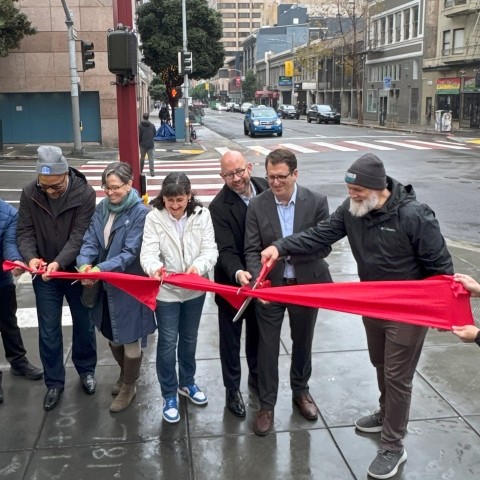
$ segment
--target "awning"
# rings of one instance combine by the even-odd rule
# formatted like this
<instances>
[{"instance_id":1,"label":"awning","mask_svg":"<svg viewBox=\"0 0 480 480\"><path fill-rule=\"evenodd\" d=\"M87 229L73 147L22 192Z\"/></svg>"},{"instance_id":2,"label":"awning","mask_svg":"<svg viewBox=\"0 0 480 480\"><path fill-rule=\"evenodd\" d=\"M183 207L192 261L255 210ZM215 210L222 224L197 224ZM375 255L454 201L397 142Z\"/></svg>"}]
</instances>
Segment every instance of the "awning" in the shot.
<instances>
[{"instance_id":1,"label":"awning","mask_svg":"<svg viewBox=\"0 0 480 480\"><path fill-rule=\"evenodd\" d=\"M255 97L258 98L278 98L279 94L278 92L265 90L260 90L262 91L256 91L255 93Z\"/></svg>"}]
</instances>

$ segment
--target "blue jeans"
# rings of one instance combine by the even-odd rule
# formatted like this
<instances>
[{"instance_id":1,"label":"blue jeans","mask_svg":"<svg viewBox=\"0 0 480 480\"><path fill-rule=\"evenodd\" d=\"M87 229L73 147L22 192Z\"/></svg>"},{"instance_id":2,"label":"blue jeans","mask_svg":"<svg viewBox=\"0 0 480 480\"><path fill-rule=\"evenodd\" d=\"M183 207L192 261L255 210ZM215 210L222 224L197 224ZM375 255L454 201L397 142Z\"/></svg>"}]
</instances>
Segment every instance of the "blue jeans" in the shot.
<instances>
[{"instance_id":1,"label":"blue jeans","mask_svg":"<svg viewBox=\"0 0 480 480\"><path fill-rule=\"evenodd\" d=\"M158 334L156 368L158 378L161 388L163 398L176 396L178 386L185 386L193 383L196 370L196 363L195 359L199 324L205 299L205 294L184 302L169 302L157 301L156 313L158 325ZM176 368L177 350L178 343L178 355L179 373L177 378Z\"/></svg>"},{"instance_id":2,"label":"blue jeans","mask_svg":"<svg viewBox=\"0 0 480 480\"><path fill-rule=\"evenodd\" d=\"M72 334L72 360L79 375L94 373L97 359L96 348L95 328L89 317L89 312L81 303L82 286L79 282L73 285L70 280L57 280L43 281L40 275L32 281L36 297L36 303L39 328L39 351L44 370L46 388L63 388L65 381L65 370L63 357L62 310L63 301L65 297L69 306L72 318L73 329Z\"/></svg>"}]
</instances>

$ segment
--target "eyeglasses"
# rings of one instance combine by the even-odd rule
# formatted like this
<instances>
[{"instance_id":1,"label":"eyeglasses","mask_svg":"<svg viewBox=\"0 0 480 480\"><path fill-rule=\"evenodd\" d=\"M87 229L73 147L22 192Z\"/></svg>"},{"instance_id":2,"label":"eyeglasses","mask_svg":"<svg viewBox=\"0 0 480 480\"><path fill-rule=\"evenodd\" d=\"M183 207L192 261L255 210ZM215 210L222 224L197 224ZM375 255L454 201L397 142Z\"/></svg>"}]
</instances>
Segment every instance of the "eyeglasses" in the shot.
<instances>
[{"instance_id":1,"label":"eyeglasses","mask_svg":"<svg viewBox=\"0 0 480 480\"><path fill-rule=\"evenodd\" d=\"M284 175L269 175L264 178L266 178L268 182L272 183L276 180L281 183L286 181L288 177L292 175L292 172L288 173L290 174Z\"/></svg>"},{"instance_id":2,"label":"eyeglasses","mask_svg":"<svg viewBox=\"0 0 480 480\"><path fill-rule=\"evenodd\" d=\"M118 191L124 186L127 184L125 183L122 184L117 186L113 186L109 187L105 185L102 185L102 190L103 188L104 192L110 192L114 193Z\"/></svg>"},{"instance_id":3,"label":"eyeglasses","mask_svg":"<svg viewBox=\"0 0 480 480\"><path fill-rule=\"evenodd\" d=\"M222 177L230 180L234 178L235 174L236 175L239 177L243 177L245 173L246 169L247 168L242 168L244 169L238 169L233 172L226 173L221 176L224 176Z\"/></svg>"},{"instance_id":4,"label":"eyeglasses","mask_svg":"<svg viewBox=\"0 0 480 480\"><path fill-rule=\"evenodd\" d=\"M63 188L65 181L66 175L65 175L61 183L57 184L49 185L44 185L37 181L37 186L41 191L46 192L49 190L59 191L60 190Z\"/></svg>"}]
</instances>

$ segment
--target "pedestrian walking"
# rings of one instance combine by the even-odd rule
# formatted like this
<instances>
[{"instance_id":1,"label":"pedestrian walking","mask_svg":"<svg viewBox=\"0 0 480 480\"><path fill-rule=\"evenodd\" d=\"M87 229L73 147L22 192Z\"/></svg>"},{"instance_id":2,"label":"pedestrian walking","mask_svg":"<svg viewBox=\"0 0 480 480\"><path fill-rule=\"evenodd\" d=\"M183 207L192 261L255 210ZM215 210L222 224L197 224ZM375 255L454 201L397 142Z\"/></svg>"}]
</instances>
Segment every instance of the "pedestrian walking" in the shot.
<instances>
[{"instance_id":1,"label":"pedestrian walking","mask_svg":"<svg viewBox=\"0 0 480 480\"><path fill-rule=\"evenodd\" d=\"M83 240L81 249L76 261L80 272L93 271L118 272L145 276L139 260L145 217L149 211L133 186L132 166L123 162L114 162L106 167L102 175L102 187L106 196L98 205ZM112 390L112 395L116 396L110 406L110 412L121 412L129 406L136 394L136 382L139 377L142 358L142 347L146 346L147 336L155 331L156 326L153 311L128 294L106 282L96 283L90 280L82 280L87 295L89 289L95 289L96 297L90 311L91 319L109 343L113 356L120 367L120 375Z\"/></svg>"},{"instance_id":2,"label":"pedestrian walking","mask_svg":"<svg viewBox=\"0 0 480 480\"><path fill-rule=\"evenodd\" d=\"M43 403L45 411L56 407L64 390L65 372L62 327L62 306L65 297L69 306L73 322L72 343L72 361L80 377L83 390L88 394L93 394L96 388L95 369L97 359L94 326L90 321L88 311L81 301L82 285L68 280L50 278L49 274L58 271L75 272L75 260L80 250L83 236L88 227L95 208L96 195L92 187L88 184L84 175L69 166L59 147L43 145L38 148L38 158L36 168L37 178L26 185L21 193L17 234L19 252L32 270L46 270L43 275L34 275L32 283L35 294L39 331L39 347L47 390Z\"/></svg>"},{"instance_id":3,"label":"pedestrian walking","mask_svg":"<svg viewBox=\"0 0 480 480\"><path fill-rule=\"evenodd\" d=\"M297 234L278 240L262 252L262 261L268 263L277 259L279 255L286 256L298 253L312 253L329 246L347 236L358 267L360 281L390 280L417 280L440 274L453 274L453 263L433 211L426 205L417 201L413 187L409 185L404 186L396 180L386 175L383 163L377 156L368 153L356 160L346 172L345 179L349 196L337 209L328 220ZM355 423L357 430L368 433L380 433L380 447L376 457L368 468L368 473L372 478L385 479L393 477L407 457L403 442L408 423L414 373L420 356L427 328L405 323L363 317L371 363L375 367L380 394L379 409L372 414L358 419Z\"/></svg>"},{"instance_id":4,"label":"pedestrian walking","mask_svg":"<svg viewBox=\"0 0 480 480\"><path fill-rule=\"evenodd\" d=\"M17 210L0 198L0 266L6 259L19 264L19 268L7 272L0 268L0 332L5 353L5 357L11 366L10 370L11 374L24 377L31 380L40 380L43 376L43 370L31 364L26 355L26 351L16 317L17 305L15 286L12 275L20 275L24 270L20 267L25 265L16 243L16 233L18 214ZM2 374L0 370L0 404L4 399L2 387Z\"/></svg>"},{"instance_id":5,"label":"pedestrian walking","mask_svg":"<svg viewBox=\"0 0 480 480\"><path fill-rule=\"evenodd\" d=\"M214 271L214 278L217 283L232 285L247 285L252 279L252 275L246 269L246 262L244 252L245 220L249 201L268 188L266 179L251 176L253 166L237 151L230 150L222 156L220 163L221 175L225 184L210 204L209 208L212 218L219 255ZM223 381L226 392L226 407L236 416L245 417L246 413L244 401L240 390L241 372L240 350L243 320L245 320L245 351L248 368L248 385L258 392L257 363L258 339L258 328L254 305L252 302L245 312L243 318L236 322L232 321L238 311L218 293L215 298L218 308L219 342Z\"/></svg>"},{"instance_id":6,"label":"pedestrian walking","mask_svg":"<svg viewBox=\"0 0 480 480\"><path fill-rule=\"evenodd\" d=\"M196 198L191 189L191 184L186 174L182 172L172 172L165 177L159 195L152 202L153 210L146 216L140 259L143 270L151 277L160 279L165 268L167 272L192 274L204 276L213 268L218 255L210 213ZM205 293L162 284L157 297L156 315L158 324L158 337L156 367L163 398L163 419L170 423L177 423L180 419L177 392L186 397L195 405L207 405L207 395L195 383L196 363L195 359L198 331L205 297ZM177 356L178 354L178 377L176 370Z\"/></svg>"},{"instance_id":7,"label":"pedestrian walking","mask_svg":"<svg viewBox=\"0 0 480 480\"><path fill-rule=\"evenodd\" d=\"M140 157L140 170L142 174L143 172L145 160L145 156L147 156L149 164L150 176L153 177L155 176L154 164L154 138L156 134L156 129L153 123L149 122L149 116L148 112L143 114L143 119L140 123L139 128L139 135Z\"/></svg>"}]
</instances>

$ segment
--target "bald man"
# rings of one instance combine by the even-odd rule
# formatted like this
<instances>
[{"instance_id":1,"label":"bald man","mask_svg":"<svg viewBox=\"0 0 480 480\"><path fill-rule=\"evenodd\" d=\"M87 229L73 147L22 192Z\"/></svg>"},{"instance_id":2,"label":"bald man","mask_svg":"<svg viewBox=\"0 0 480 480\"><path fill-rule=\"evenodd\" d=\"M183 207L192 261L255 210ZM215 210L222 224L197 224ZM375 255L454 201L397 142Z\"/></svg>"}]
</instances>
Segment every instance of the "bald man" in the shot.
<instances>
[{"instance_id":1,"label":"bald man","mask_svg":"<svg viewBox=\"0 0 480 480\"><path fill-rule=\"evenodd\" d=\"M221 160L221 176L225 183L222 189L213 200L209 207L212 217L219 256L214 272L215 281L222 284L241 286L250 282L252 276L246 269L244 250L245 221L247 209L250 200L268 188L268 184L265 179L251 176L252 164L247 162L243 155L237 151L226 151ZM222 297L217 294L215 298L218 306L218 314L220 345L220 354L223 379L226 392L226 406L236 417L245 417L246 412L240 388L241 375L240 346L243 320L246 325L245 351L249 372L248 384L254 391L258 389L257 374L258 328L253 302L246 310L242 319L235 323L232 321L237 311Z\"/></svg>"}]
</instances>

